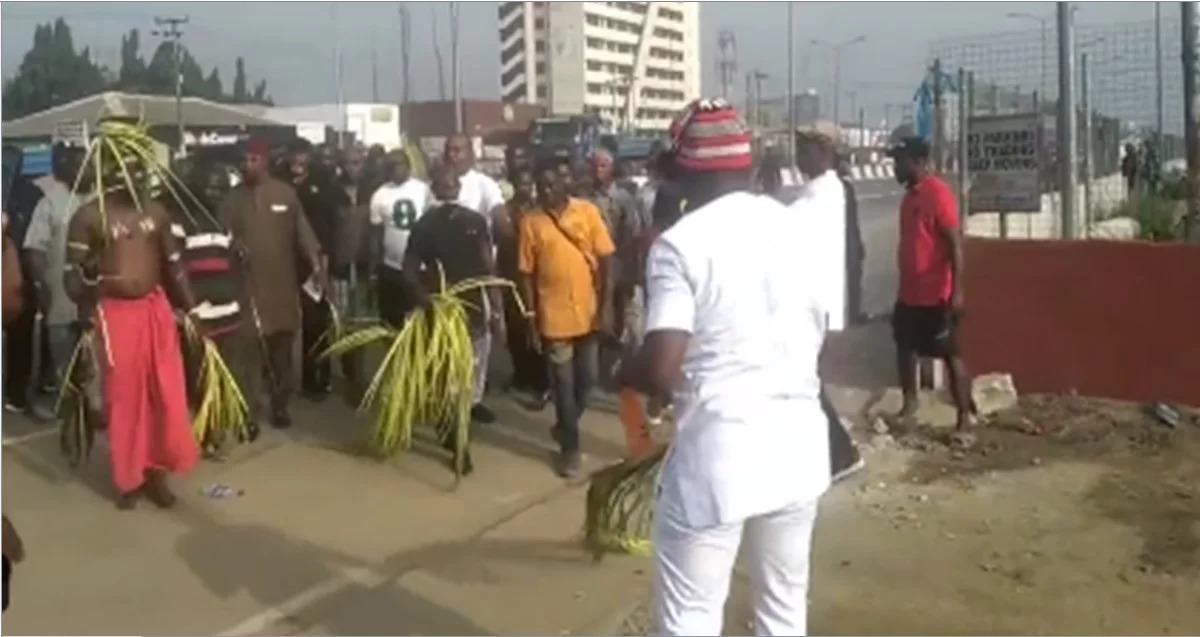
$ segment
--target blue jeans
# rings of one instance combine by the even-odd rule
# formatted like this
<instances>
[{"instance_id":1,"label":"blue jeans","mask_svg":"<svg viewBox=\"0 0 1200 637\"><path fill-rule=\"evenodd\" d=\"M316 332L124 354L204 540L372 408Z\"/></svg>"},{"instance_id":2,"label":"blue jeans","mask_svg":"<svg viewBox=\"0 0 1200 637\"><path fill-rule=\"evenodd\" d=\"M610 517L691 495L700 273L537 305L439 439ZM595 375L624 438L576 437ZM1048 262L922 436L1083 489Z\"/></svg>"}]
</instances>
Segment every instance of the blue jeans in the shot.
<instances>
[{"instance_id":1,"label":"blue jeans","mask_svg":"<svg viewBox=\"0 0 1200 637\"><path fill-rule=\"evenodd\" d=\"M575 338L559 340L547 340L545 344L556 414L556 437L564 453L577 453L580 448L580 436L579 421L587 405L589 396L597 378L597 341L593 333Z\"/></svg>"}]
</instances>

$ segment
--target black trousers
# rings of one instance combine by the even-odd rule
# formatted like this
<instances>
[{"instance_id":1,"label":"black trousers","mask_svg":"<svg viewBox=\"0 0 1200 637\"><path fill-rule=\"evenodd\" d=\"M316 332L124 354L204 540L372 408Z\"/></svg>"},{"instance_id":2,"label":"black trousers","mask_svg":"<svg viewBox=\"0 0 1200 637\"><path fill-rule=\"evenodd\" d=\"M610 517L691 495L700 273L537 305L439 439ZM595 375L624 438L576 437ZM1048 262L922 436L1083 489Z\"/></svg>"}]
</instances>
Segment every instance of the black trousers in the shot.
<instances>
[{"instance_id":1,"label":"black trousers","mask_svg":"<svg viewBox=\"0 0 1200 637\"><path fill-rule=\"evenodd\" d=\"M6 402L21 408L27 407L35 384L46 384L52 381L55 370L47 330L42 329L37 346L41 348L40 355L40 370L35 370L34 346L33 342L37 311L35 299L26 299L25 309L21 313L10 325L3 328L6 338L4 358L4 397ZM40 377L35 380L34 373Z\"/></svg>"},{"instance_id":2,"label":"black trousers","mask_svg":"<svg viewBox=\"0 0 1200 637\"><path fill-rule=\"evenodd\" d=\"M329 305L325 300L315 301L302 291L300 295L302 318L301 340L302 354L302 391L307 394L324 393L330 390L332 382L332 369L330 359L320 356L328 346L327 337L332 321Z\"/></svg>"},{"instance_id":3,"label":"black trousers","mask_svg":"<svg viewBox=\"0 0 1200 637\"><path fill-rule=\"evenodd\" d=\"M865 318L865 314L863 310L862 287L863 269L861 263L847 267L846 286L846 317L848 325L856 325L862 323Z\"/></svg>"},{"instance_id":4,"label":"black trousers","mask_svg":"<svg viewBox=\"0 0 1200 637\"><path fill-rule=\"evenodd\" d=\"M826 416L827 420L831 461L831 473L835 475L849 468L859 461L860 455L846 430L842 425L838 416L822 385L819 396L822 409Z\"/></svg>"},{"instance_id":5,"label":"black trousers","mask_svg":"<svg viewBox=\"0 0 1200 637\"><path fill-rule=\"evenodd\" d=\"M403 323L405 317L413 308L413 304L403 279L402 271L382 265L378 274L377 303L381 319L387 324L398 329Z\"/></svg>"}]
</instances>

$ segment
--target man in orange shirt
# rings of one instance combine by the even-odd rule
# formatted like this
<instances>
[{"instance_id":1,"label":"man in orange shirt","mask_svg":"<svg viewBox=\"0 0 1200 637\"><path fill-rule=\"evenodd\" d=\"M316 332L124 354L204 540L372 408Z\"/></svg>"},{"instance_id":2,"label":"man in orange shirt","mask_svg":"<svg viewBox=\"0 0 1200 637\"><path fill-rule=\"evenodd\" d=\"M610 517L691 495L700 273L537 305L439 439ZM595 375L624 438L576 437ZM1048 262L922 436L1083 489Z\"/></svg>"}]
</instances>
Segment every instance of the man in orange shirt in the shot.
<instances>
[{"instance_id":1,"label":"man in orange shirt","mask_svg":"<svg viewBox=\"0 0 1200 637\"><path fill-rule=\"evenodd\" d=\"M552 380L556 417L553 434L561 449L556 469L562 477L572 477L578 473L581 459L579 421L597 376L597 350L596 333L602 329L611 331L612 309L608 301L610 258L615 248L599 209L593 204L570 196L569 166L539 168L536 178L540 209L523 215L520 220L518 247L519 286L527 308L531 309L534 333L540 337L542 351L547 357Z\"/></svg>"}]
</instances>

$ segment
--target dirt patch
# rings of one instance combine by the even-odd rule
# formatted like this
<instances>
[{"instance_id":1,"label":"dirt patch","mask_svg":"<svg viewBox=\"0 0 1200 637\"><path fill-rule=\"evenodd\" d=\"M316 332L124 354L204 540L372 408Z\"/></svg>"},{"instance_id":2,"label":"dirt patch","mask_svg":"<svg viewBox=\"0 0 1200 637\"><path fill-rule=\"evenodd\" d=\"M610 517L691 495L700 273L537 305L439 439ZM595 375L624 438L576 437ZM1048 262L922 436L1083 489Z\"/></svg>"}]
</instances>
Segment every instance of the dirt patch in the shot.
<instances>
[{"instance_id":1,"label":"dirt patch","mask_svg":"<svg viewBox=\"0 0 1200 637\"><path fill-rule=\"evenodd\" d=\"M921 452L907 471L906 479L915 484L929 484L943 480L956 480L995 472L1025 469L1062 461L1099 463L1110 470L1087 495L1086 501L1107 517L1137 529L1145 544L1139 567L1149 572L1177 575L1200 572L1200 462L1200 414L1193 410L1183 410L1182 422L1174 428L1159 420L1146 407L1127 403L1074 396L1033 395L1021 398L1017 407L986 418L974 432L976 440L968 449L952 446L947 429L918 424L906 430L903 425L893 424L893 435L902 446Z\"/></svg>"},{"instance_id":2,"label":"dirt patch","mask_svg":"<svg viewBox=\"0 0 1200 637\"><path fill-rule=\"evenodd\" d=\"M866 454L868 470L835 488L824 498L813 551L810 629L813 634L1193 634L1200 621L1195 585L1200 570L1200 413L1188 411L1179 427L1170 428L1136 405L1076 396L1024 396L1016 408L986 420L976 429L976 444L963 450L950 447L948 427L925 424L877 426L869 419L853 430ZM726 616L726 635L751 635L748 586L737 576ZM622 635L647 634L649 615L642 607L625 624ZM939 405L926 418L944 423Z\"/></svg>"}]
</instances>

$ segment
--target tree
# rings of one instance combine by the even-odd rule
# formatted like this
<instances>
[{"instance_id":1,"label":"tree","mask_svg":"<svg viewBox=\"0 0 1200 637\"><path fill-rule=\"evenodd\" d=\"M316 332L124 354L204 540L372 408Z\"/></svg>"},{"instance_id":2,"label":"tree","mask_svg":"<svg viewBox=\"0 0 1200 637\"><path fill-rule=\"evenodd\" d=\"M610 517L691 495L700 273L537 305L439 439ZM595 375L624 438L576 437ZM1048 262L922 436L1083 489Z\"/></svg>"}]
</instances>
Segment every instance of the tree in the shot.
<instances>
[{"instance_id":1,"label":"tree","mask_svg":"<svg viewBox=\"0 0 1200 637\"><path fill-rule=\"evenodd\" d=\"M236 59L235 66L235 75L232 88L232 102L237 103L244 103L248 101L250 96L247 91L247 82L244 65L244 59L240 56Z\"/></svg>"},{"instance_id":2,"label":"tree","mask_svg":"<svg viewBox=\"0 0 1200 637\"><path fill-rule=\"evenodd\" d=\"M171 41L164 41L159 44L147 67L147 90L152 94L171 95L175 94L175 43ZM180 74L182 78L182 93L186 96L203 96L207 89L207 82L202 69L186 47L182 47L180 53Z\"/></svg>"},{"instance_id":3,"label":"tree","mask_svg":"<svg viewBox=\"0 0 1200 637\"><path fill-rule=\"evenodd\" d=\"M267 92L266 80L262 80L256 84L252 100L253 103L268 105L272 105L273 103Z\"/></svg>"},{"instance_id":4,"label":"tree","mask_svg":"<svg viewBox=\"0 0 1200 637\"><path fill-rule=\"evenodd\" d=\"M204 91L202 95L204 98L218 101L224 98L223 84L217 67L214 67L208 76L205 81Z\"/></svg>"},{"instance_id":5,"label":"tree","mask_svg":"<svg viewBox=\"0 0 1200 637\"><path fill-rule=\"evenodd\" d=\"M107 89L162 95L174 95L176 88L175 41L160 42L147 63L141 52L140 32L134 28L121 37L120 67L115 71L103 67L93 61L88 47L76 52L71 31L64 19L60 18L51 23L40 24L34 29L33 45L23 58L16 74L3 85L3 114L6 119L16 118L91 95ZM231 94L225 94L219 71L215 66L207 74L187 48L183 46L179 52L183 95L236 103L271 103L265 80L259 80L251 93L243 59L238 57Z\"/></svg>"},{"instance_id":6,"label":"tree","mask_svg":"<svg viewBox=\"0 0 1200 637\"><path fill-rule=\"evenodd\" d=\"M141 55L139 30L133 28L127 36L122 36L121 51L121 65L117 81L117 87L123 90L134 92L145 91L147 69L146 64Z\"/></svg>"},{"instance_id":7,"label":"tree","mask_svg":"<svg viewBox=\"0 0 1200 637\"><path fill-rule=\"evenodd\" d=\"M19 117L78 99L101 90L105 87L104 70L92 61L88 48L76 53L70 28L60 17L52 24L41 24L35 28L33 45L23 58L16 74L4 84L3 93L4 116L9 119Z\"/></svg>"}]
</instances>

